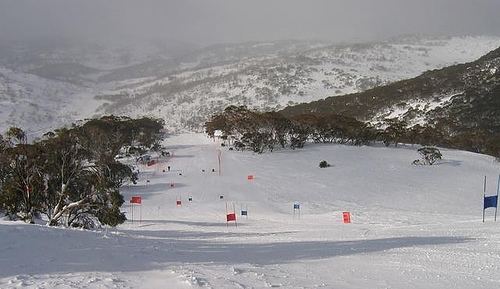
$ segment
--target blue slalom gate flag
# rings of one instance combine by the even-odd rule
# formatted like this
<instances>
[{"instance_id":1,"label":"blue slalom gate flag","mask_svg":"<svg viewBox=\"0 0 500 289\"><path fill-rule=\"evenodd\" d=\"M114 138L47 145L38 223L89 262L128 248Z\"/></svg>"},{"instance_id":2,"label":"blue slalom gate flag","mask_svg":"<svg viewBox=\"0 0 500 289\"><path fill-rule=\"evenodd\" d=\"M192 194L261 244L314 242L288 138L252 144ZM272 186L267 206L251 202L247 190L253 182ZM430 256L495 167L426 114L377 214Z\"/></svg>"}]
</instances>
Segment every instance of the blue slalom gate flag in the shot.
<instances>
[{"instance_id":1,"label":"blue slalom gate flag","mask_svg":"<svg viewBox=\"0 0 500 289\"><path fill-rule=\"evenodd\" d=\"M484 177L483 192L483 196L484 200L483 205L483 223L485 219L485 211L486 209L491 207L495 208L495 215L494 220L496 221L498 205L498 198L500 191L500 176L499 174L497 185L497 194L493 196L486 196L486 176Z\"/></svg>"},{"instance_id":2,"label":"blue slalom gate flag","mask_svg":"<svg viewBox=\"0 0 500 289\"><path fill-rule=\"evenodd\" d=\"M498 196L487 196L489 197L484 197L484 209L492 207L497 207L498 200Z\"/></svg>"},{"instance_id":3,"label":"blue slalom gate flag","mask_svg":"<svg viewBox=\"0 0 500 289\"><path fill-rule=\"evenodd\" d=\"M300 204L296 203L295 203L293 207L295 209L300 209Z\"/></svg>"},{"instance_id":4,"label":"blue slalom gate flag","mask_svg":"<svg viewBox=\"0 0 500 289\"><path fill-rule=\"evenodd\" d=\"M241 213L242 216L248 216L248 214L247 210L242 210Z\"/></svg>"}]
</instances>

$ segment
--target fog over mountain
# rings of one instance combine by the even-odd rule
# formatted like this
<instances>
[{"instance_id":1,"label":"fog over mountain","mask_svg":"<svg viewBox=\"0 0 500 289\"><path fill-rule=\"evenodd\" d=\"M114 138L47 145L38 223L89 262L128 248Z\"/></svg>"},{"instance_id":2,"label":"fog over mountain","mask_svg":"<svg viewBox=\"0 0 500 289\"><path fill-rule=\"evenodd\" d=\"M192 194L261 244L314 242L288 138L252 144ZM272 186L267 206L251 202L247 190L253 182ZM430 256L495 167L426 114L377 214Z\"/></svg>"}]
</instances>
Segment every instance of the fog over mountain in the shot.
<instances>
[{"instance_id":1,"label":"fog over mountain","mask_svg":"<svg viewBox=\"0 0 500 289\"><path fill-rule=\"evenodd\" d=\"M56 0L1 0L0 5L0 40L11 40L36 41L40 39L56 39L61 38L87 42L104 41L122 43L149 40L205 45L224 42L262 41L282 39L318 39L339 42L377 40L404 34L456 35L471 34L500 34L500 1L494 0L416 0L310 0L306 1L288 0L254 0L250 1L234 0L210 0L206 1L186 0L145 0L141 1L123 0L82 0L78 1Z\"/></svg>"}]
</instances>

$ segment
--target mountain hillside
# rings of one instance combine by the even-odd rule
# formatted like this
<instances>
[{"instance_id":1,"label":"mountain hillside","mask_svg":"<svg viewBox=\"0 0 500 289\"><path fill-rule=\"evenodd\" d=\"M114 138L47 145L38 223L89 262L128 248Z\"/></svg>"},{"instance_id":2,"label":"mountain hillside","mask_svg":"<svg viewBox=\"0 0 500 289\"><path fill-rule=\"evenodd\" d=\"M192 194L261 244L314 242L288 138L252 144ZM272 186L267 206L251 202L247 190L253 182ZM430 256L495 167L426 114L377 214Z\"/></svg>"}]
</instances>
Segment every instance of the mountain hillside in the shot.
<instances>
[{"instance_id":1,"label":"mountain hillside","mask_svg":"<svg viewBox=\"0 0 500 289\"><path fill-rule=\"evenodd\" d=\"M177 46L158 44L138 43L136 47L123 48L116 44L110 46L69 44L53 42L24 45L0 43L0 97L4 108L0 110L0 130L13 125L21 126L29 131L46 131L82 118L107 114L138 116L148 115L163 118L169 131L200 130L202 125L212 114L220 112L229 105L242 105L261 110L282 109L290 105L309 102L331 96L355 93L403 79L414 77L425 71L474 60L500 45L500 38L491 36L438 38L426 37L403 37L375 43L334 45L323 42L292 41L256 42L214 45L202 48L189 45Z\"/></svg>"},{"instance_id":2,"label":"mountain hillside","mask_svg":"<svg viewBox=\"0 0 500 289\"><path fill-rule=\"evenodd\" d=\"M340 114L353 117L376 124L382 124L385 119L394 118L405 121L409 126L420 124L445 124L456 130L464 130L478 128L497 134L500 132L500 47L475 61L426 72L419 76L411 79L399 81L392 84L371 89L363 92L328 98L310 103L288 107L281 112L286 115L294 115L311 112Z\"/></svg>"},{"instance_id":3,"label":"mountain hillside","mask_svg":"<svg viewBox=\"0 0 500 289\"><path fill-rule=\"evenodd\" d=\"M153 115L165 119L170 129L185 129L198 130L209 115L221 111L229 105L245 105L250 108L262 110L280 109L290 105L318 100L328 96L364 91L371 88L418 75L425 71L473 60L500 45L500 39L484 37L459 37L444 39L408 37L377 43L325 46L314 47L307 50L284 54L261 54L256 57L243 57L222 62L216 62L204 68L191 68L165 76L121 87L110 94L103 94L97 97L107 103L98 109L101 114Z\"/></svg>"},{"instance_id":4,"label":"mountain hillside","mask_svg":"<svg viewBox=\"0 0 500 289\"><path fill-rule=\"evenodd\" d=\"M93 97L95 93L94 89L77 85L62 81L48 79L35 75L0 67L0 128L2 132L9 127L14 126L22 127L30 134L38 135L39 133L44 133L63 124L69 124L75 120L90 116L99 104Z\"/></svg>"}]
</instances>

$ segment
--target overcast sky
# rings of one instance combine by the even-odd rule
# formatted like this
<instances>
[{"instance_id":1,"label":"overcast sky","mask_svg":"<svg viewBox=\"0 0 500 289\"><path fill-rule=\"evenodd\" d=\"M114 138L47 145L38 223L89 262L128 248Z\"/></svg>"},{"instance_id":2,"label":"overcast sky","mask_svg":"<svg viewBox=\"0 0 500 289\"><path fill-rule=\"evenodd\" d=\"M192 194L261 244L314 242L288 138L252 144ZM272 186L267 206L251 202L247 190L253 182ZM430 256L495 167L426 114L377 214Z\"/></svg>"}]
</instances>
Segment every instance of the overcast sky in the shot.
<instances>
[{"instance_id":1,"label":"overcast sky","mask_svg":"<svg viewBox=\"0 0 500 289\"><path fill-rule=\"evenodd\" d=\"M414 33L437 35L476 34L491 34L500 35L500 0L301 0L176 0L4 0L0 0L0 41L64 37L89 41L106 39L111 40L139 40L156 39L174 41L184 41L203 44L260 40L297 39L320 39L340 42L382 39L403 34Z\"/></svg>"}]
</instances>

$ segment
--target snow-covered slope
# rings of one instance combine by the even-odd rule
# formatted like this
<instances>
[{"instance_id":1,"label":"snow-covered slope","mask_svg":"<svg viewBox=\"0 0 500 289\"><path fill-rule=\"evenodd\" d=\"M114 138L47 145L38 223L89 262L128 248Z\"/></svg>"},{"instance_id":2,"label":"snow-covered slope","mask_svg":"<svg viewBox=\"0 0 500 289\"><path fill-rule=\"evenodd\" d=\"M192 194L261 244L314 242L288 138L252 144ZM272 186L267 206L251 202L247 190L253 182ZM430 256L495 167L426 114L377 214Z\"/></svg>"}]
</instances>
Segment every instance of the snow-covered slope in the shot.
<instances>
[{"instance_id":1,"label":"snow-covered slope","mask_svg":"<svg viewBox=\"0 0 500 289\"><path fill-rule=\"evenodd\" d=\"M166 141L173 156L152 167L141 167L140 183L122 189L127 201L133 194L142 196L143 205L134 209L135 222L128 221L115 230L90 232L0 221L0 288L9 288L322 288L492 288L500 282L497 272L500 265L500 237L490 209L487 213L487 223L481 223L482 193L482 177L487 174L489 182L487 188L488 194L494 194L500 165L491 157L461 151L443 150L444 159L436 166L414 166L409 163L417 157L416 148L356 147L337 145L310 145L306 149L259 155L248 152L229 151L201 135L179 135ZM226 203L232 208L233 202L238 214L238 227L225 224ZM352 224L342 224L342 211L352 212ZM301 206L300 218L293 214L293 202L299 202ZM334 166L324 169L318 168L319 160L326 160ZM219 177L217 155L221 148L221 175ZM248 218L240 216L239 209L248 208ZM122 208L131 218L131 208L126 205ZM176 200L182 200L182 207L176 207ZM254 181L247 180L247 175L255 175Z\"/></svg>"},{"instance_id":2,"label":"snow-covered slope","mask_svg":"<svg viewBox=\"0 0 500 289\"><path fill-rule=\"evenodd\" d=\"M76 43L63 40L45 39L39 39L35 42L22 43L0 42L0 130L2 134L9 126L19 126L36 136L51 129L66 125L76 120L93 116L97 107L103 103L95 99L96 95L107 93L108 88L115 88L121 82L98 82L99 77L113 73L123 68L146 63L154 59L167 59L179 53L174 45L166 45L147 43L136 43L132 45L123 43ZM133 83L138 80L130 80L126 83Z\"/></svg>"},{"instance_id":3,"label":"snow-covered slope","mask_svg":"<svg viewBox=\"0 0 500 289\"><path fill-rule=\"evenodd\" d=\"M133 116L147 115L164 118L170 131L199 130L207 117L231 105L242 105L263 110L283 108L288 105L321 99L326 97L361 91L382 84L416 76L425 71L474 60L500 45L500 37L487 36L444 38L416 37L399 38L376 43L336 45L320 42L288 41L215 45L201 49L172 47L158 47L145 44L126 49L81 46L76 45L60 48L48 44L39 48L13 46L6 48L0 45L0 96L3 106L0 116L0 129L5 130L8 126L17 125L32 131L67 124L74 120L98 114L113 114Z\"/></svg>"},{"instance_id":4,"label":"snow-covered slope","mask_svg":"<svg viewBox=\"0 0 500 289\"><path fill-rule=\"evenodd\" d=\"M284 55L274 54L243 58L220 64L216 63L202 69L192 68L179 73L172 73L166 76L134 85L125 86L108 95L99 96L111 103L99 108L101 113L125 114L132 115L152 115L164 118L171 129L185 128L198 129L208 116L222 110L230 104L243 105L261 110L278 109L293 104L313 101L331 96L363 91L370 88L398 80L414 77L425 71L474 60L500 45L500 38L494 37L414 38L410 37L378 43L347 45L323 46Z\"/></svg>"},{"instance_id":5,"label":"snow-covered slope","mask_svg":"<svg viewBox=\"0 0 500 289\"><path fill-rule=\"evenodd\" d=\"M457 139L448 142L454 147L460 147L465 149L491 153L495 156L499 154L496 149L484 150L488 146L494 148L499 136L500 126L500 47L473 61L426 72L414 78L403 80L357 93L331 97L321 100L287 107L281 112L288 116L312 113L333 113L351 117L382 127L386 126L388 118L404 122L404 127L418 129L417 125L429 126L437 129L447 138L469 133L478 135L481 131L487 137L481 138L489 145L473 148L462 143ZM442 143L438 141L428 139L426 141ZM492 140L486 140L488 136Z\"/></svg>"},{"instance_id":6,"label":"snow-covered slope","mask_svg":"<svg viewBox=\"0 0 500 289\"><path fill-rule=\"evenodd\" d=\"M30 134L37 136L55 128L59 127L63 124L69 124L73 121L87 117L92 116L95 110L101 103L94 98L95 92L95 88L83 87L60 81L46 79L35 75L12 70L0 66L0 131L4 131L11 126L15 126L23 128Z\"/></svg>"}]
</instances>

